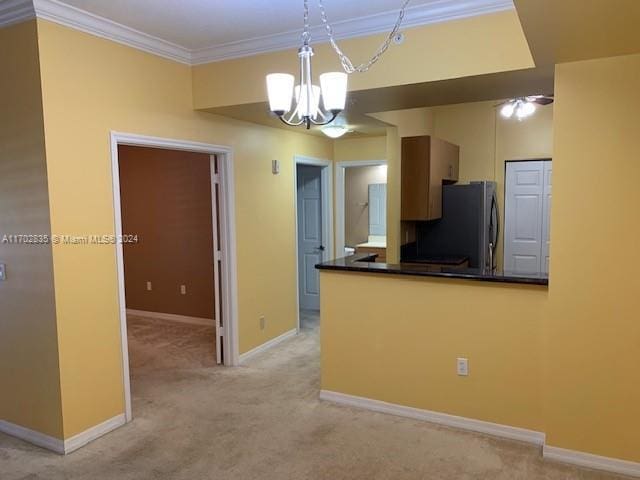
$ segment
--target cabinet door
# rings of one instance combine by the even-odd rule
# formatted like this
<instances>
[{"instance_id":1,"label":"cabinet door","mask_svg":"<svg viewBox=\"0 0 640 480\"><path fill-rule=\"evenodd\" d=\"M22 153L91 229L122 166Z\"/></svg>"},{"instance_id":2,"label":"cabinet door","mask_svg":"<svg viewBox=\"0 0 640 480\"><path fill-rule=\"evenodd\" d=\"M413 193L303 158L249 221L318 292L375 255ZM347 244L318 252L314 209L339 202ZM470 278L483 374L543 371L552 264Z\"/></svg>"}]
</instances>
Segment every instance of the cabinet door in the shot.
<instances>
[{"instance_id":1,"label":"cabinet door","mask_svg":"<svg viewBox=\"0 0 640 480\"><path fill-rule=\"evenodd\" d=\"M419 137L406 137L402 139L401 184L401 221L421 221L430 219L430 206L431 202L430 193L430 147L431 139L426 136Z\"/></svg>"}]
</instances>

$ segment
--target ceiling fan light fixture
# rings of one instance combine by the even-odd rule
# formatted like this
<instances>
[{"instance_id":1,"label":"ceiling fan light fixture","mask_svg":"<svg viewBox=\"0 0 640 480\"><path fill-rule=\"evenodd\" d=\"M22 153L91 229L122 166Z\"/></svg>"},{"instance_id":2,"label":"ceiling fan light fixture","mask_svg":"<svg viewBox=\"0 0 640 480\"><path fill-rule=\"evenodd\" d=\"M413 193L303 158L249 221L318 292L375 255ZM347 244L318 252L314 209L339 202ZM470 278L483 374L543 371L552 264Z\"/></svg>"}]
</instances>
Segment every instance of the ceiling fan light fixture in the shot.
<instances>
[{"instance_id":1,"label":"ceiling fan light fixture","mask_svg":"<svg viewBox=\"0 0 640 480\"><path fill-rule=\"evenodd\" d=\"M500 112L503 117L508 119L512 117L515 111L515 106L512 102L508 102L502 107Z\"/></svg>"}]
</instances>

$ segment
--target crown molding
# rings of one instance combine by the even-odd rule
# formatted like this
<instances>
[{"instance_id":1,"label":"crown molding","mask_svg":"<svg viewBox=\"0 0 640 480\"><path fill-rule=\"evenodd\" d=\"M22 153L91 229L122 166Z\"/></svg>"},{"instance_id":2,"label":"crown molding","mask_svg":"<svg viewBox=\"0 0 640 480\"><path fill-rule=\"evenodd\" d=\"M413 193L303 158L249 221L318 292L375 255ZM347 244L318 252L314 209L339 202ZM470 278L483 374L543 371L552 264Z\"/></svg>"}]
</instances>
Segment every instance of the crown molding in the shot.
<instances>
[{"instance_id":1,"label":"crown molding","mask_svg":"<svg viewBox=\"0 0 640 480\"><path fill-rule=\"evenodd\" d=\"M403 29L504 11L511 10L515 8L512 0L436 0L431 3L407 9L402 25ZM216 45L192 51L192 64L196 65L249 56L299 47L301 34L300 29L273 35ZM335 38L339 40L389 32L397 20L398 11L392 11L349 20L337 22L332 22ZM325 27L321 25L311 28L312 42L316 44L328 42Z\"/></svg>"},{"instance_id":2,"label":"crown molding","mask_svg":"<svg viewBox=\"0 0 640 480\"><path fill-rule=\"evenodd\" d=\"M16 23L34 18L39 18L135 48L150 53L182 63L191 64L191 50L153 36L55 0L9 0L0 4L0 28Z\"/></svg>"},{"instance_id":3,"label":"crown molding","mask_svg":"<svg viewBox=\"0 0 640 480\"><path fill-rule=\"evenodd\" d=\"M32 2L31 0L6 0L0 4L0 28L8 26L35 18L35 14Z\"/></svg>"},{"instance_id":4,"label":"crown molding","mask_svg":"<svg viewBox=\"0 0 640 480\"><path fill-rule=\"evenodd\" d=\"M189 50L183 47L104 18L55 0L32 0L37 18L50 21L100 37L182 63L191 64L191 54Z\"/></svg>"},{"instance_id":5,"label":"crown molding","mask_svg":"<svg viewBox=\"0 0 640 480\"><path fill-rule=\"evenodd\" d=\"M185 64L194 65L250 56L258 54L295 48L300 44L300 30L216 45L200 49L192 50L63 3L57 0L4 0L0 5L0 28L37 17L166 58ZM427 4L407 9L402 28L408 28L465 18L514 9L513 0L435 0ZM388 32L397 20L398 11L393 11L334 23L335 37L339 39L359 37ZM323 26L312 27L312 38L316 44L327 42L326 32Z\"/></svg>"}]
</instances>

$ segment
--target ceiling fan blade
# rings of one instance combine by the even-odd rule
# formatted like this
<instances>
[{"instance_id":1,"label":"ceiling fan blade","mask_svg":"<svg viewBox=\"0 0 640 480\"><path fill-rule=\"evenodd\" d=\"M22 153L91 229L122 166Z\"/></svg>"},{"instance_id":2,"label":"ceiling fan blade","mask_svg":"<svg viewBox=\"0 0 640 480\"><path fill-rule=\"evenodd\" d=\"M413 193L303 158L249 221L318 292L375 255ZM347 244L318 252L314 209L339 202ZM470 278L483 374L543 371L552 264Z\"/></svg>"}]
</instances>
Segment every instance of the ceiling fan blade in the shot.
<instances>
[{"instance_id":1,"label":"ceiling fan blade","mask_svg":"<svg viewBox=\"0 0 640 480\"><path fill-rule=\"evenodd\" d=\"M527 96L526 99L527 101L535 103L542 105L546 105L550 104L554 102L554 98L553 95L534 95L532 96Z\"/></svg>"}]
</instances>

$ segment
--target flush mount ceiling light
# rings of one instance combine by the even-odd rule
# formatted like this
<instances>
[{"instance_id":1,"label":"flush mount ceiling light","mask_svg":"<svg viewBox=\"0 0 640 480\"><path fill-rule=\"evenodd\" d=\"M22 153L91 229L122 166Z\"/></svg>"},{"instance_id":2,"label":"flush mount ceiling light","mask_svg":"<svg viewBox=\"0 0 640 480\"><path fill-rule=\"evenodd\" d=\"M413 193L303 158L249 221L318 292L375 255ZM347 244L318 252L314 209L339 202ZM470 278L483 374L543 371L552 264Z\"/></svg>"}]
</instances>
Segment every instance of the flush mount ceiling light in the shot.
<instances>
[{"instance_id":1,"label":"flush mount ceiling light","mask_svg":"<svg viewBox=\"0 0 640 480\"><path fill-rule=\"evenodd\" d=\"M367 63L355 66L339 47L335 40L332 27L328 20L322 0L318 0L322 21L327 33L331 45L340 59L344 72L330 72L319 75L320 85L313 85L311 58L315 53L310 45L311 38L309 20L309 9L308 0L304 0L304 27L302 35L302 45L298 51L300 63L300 74L299 83L295 85L295 76L285 73L268 74L266 78L270 110L279 117L281 121L290 126L304 126L308 129L313 125L327 125L334 121L340 112L345 109L347 88L347 74L358 72L366 72L385 52L398 34L409 0L404 0L397 22L385 41ZM292 103L295 98L295 108L292 109ZM319 108L321 97L323 108Z\"/></svg>"},{"instance_id":2,"label":"flush mount ceiling light","mask_svg":"<svg viewBox=\"0 0 640 480\"><path fill-rule=\"evenodd\" d=\"M520 121L534 114L537 108L537 105L547 105L554 102L553 96L539 95L533 95L535 96L519 97L511 100L499 105L501 115L505 118L509 119L515 116Z\"/></svg>"},{"instance_id":3,"label":"flush mount ceiling light","mask_svg":"<svg viewBox=\"0 0 640 480\"><path fill-rule=\"evenodd\" d=\"M325 126L321 129L322 133L331 138L335 139L339 138L348 133L352 131L347 126L343 125L332 125L334 124Z\"/></svg>"}]
</instances>

